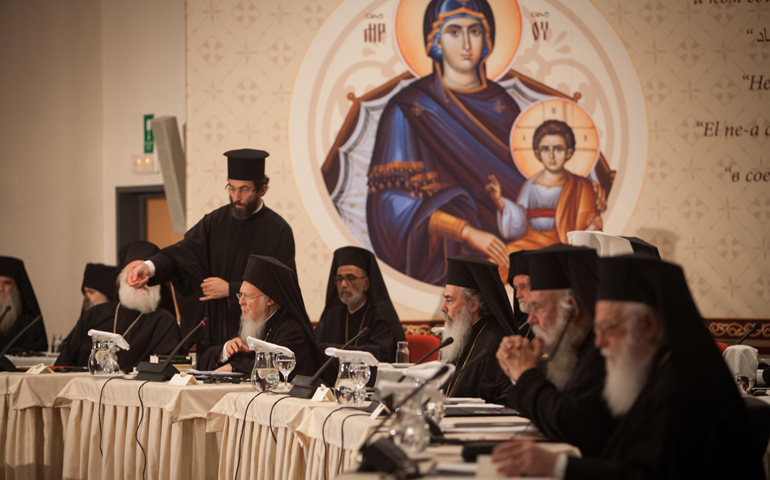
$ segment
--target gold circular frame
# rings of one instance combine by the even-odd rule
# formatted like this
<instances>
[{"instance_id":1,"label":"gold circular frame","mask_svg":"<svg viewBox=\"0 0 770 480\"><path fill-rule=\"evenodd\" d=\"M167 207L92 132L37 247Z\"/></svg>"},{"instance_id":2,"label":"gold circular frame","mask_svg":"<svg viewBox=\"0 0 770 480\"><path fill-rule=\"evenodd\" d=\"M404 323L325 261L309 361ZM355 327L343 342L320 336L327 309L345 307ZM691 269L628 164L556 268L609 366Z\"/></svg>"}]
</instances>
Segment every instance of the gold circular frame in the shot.
<instances>
[{"instance_id":1,"label":"gold circular frame","mask_svg":"<svg viewBox=\"0 0 770 480\"><path fill-rule=\"evenodd\" d=\"M393 23L393 29L396 49L402 61L410 72L418 78L423 77L433 72L433 60L426 54L425 41L423 37L423 23L425 11L431 0L399 0L396 6ZM517 0L488 0L494 15L496 36L492 50L486 62L487 77L494 80L501 78L508 72L515 58L522 39L522 14Z\"/></svg>"},{"instance_id":2,"label":"gold circular frame","mask_svg":"<svg viewBox=\"0 0 770 480\"><path fill-rule=\"evenodd\" d=\"M512 156L516 166L523 175L528 178L544 169L543 164L536 158L532 145L532 138L537 127L547 120L561 120L570 126L574 132L576 145L574 154L565 164L565 169L576 175L587 176L595 166L600 154L600 144L598 132L596 125L589 113L576 103L570 100L562 98L549 98L530 105L515 121L510 134L510 144Z\"/></svg>"}]
</instances>

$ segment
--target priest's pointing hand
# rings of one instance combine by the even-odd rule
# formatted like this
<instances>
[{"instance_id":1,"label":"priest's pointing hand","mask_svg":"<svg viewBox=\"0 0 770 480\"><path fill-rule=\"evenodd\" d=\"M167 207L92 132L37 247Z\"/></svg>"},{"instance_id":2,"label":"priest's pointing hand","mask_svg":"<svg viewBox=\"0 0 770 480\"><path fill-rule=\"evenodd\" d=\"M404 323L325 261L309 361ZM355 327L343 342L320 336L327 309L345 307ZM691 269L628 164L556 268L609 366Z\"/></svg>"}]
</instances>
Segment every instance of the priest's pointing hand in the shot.
<instances>
[{"instance_id":1,"label":"priest's pointing hand","mask_svg":"<svg viewBox=\"0 0 770 480\"><path fill-rule=\"evenodd\" d=\"M148 265L141 260L137 260L128 265L126 268L128 272L127 277L127 281L128 285L134 288L141 288L147 285L150 278L150 270Z\"/></svg>"},{"instance_id":2,"label":"priest's pointing hand","mask_svg":"<svg viewBox=\"0 0 770 480\"><path fill-rule=\"evenodd\" d=\"M499 346L496 356L502 369L510 379L516 382L521 375L526 371L532 368L537 368L543 353L543 346L541 340L536 338L530 343L528 340L520 336L514 336L504 337Z\"/></svg>"},{"instance_id":3,"label":"priest's pointing hand","mask_svg":"<svg viewBox=\"0 0 770 480\"><path fill-rule=\"evenodd\" d=\"M205 278L201 286L204 296L200 298L200 301L227 298L229 295L229 283L221 278L214 277Z\"/></svg>"}]
</instances>

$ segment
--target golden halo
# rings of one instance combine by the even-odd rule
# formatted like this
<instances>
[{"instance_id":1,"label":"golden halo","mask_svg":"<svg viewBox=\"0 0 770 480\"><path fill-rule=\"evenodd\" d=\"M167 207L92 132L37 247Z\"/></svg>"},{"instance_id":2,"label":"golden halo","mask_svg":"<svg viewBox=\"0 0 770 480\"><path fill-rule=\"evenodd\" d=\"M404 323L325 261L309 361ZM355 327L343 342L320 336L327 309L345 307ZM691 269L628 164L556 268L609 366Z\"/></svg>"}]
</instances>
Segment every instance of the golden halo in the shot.
<instances>
[{"instance_id":1,"label":"golden halo","mask_svg":"<svg viewBox=\"0 0 770 480\"><path fill-rule=\"evenodd\" d=\"M595 166L599 157L600 149L598 130L593 120L588 113L576 103L570 100L559 98L550 98L532 104L517 118L512 128L510 138L511 151L515 164L521 173L528 178L544 169L543 164L535 156L532 144L532 138L537 127L547 120L560 120L569 125L573 130L576 144L574 153L570 160L566 162L565 169L576 175L587 176Z\"/></svg>"},{"instance_id":2,"label":"golden halo","mask_svg":"<svg viewBox=\"0 0 770 480\"><path fill-rule=\"evenodd\" d=\"M418 78L423 77L433 72L433 61L426 53L425 40L423 36L423 23L425 11L431 0L398 0L395 10L393 22L393 30L396 49L402 61L410 72ZM492 52L489 56L486 63L487 77L494 80L501 78L508 72L518 51L521 42L522 28L522 14L517 0L488 0L494 15L496 36Z\"/></svg>"}]
</instances>

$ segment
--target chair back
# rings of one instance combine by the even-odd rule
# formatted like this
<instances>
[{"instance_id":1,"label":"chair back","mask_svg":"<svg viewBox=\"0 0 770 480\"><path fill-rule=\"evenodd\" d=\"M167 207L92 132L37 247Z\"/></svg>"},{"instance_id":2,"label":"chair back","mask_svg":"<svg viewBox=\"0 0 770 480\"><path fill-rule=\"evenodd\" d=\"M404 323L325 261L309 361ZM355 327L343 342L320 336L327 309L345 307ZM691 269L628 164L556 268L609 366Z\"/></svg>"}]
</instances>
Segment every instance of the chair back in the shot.
<instances>
[{"instance_id":1,"label":"chair back","mask_svg":"<svg viewBox=\"0 0 770 480\"><path fill-rule=\"evenodd\" d=\"M433 349L437 347L440 343L439 339L432 335L413 335L407 334L406 337L409 347L410 355L410 359L412 362L416 362ZM425 361L431 361L438 360L440 355L436 352Z\"/></svg>"}]
</instances>

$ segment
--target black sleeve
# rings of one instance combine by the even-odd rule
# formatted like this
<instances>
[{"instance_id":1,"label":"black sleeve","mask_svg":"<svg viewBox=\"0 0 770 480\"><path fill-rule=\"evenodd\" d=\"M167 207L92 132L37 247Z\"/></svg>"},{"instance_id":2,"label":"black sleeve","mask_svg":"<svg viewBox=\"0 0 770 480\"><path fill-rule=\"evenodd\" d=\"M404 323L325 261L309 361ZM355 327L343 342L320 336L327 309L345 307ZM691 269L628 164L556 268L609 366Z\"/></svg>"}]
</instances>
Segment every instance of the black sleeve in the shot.
<instances>
[{"instance_id":1,"label":"black sleeve","mask_svg":"<svg viewBox=\"0 0 770 480\"><path fill-rule=\"evenodd\" d=\"M184 239L165 248L149 259L155 265L155 274L150 280L149 285L155 285L170 281L175 277L187 277L185 282L190 283L189 278L201 281L209 276L208 259L208 245L209 215L205 215L198 223L185 233Z\"/></svg>"},{"instance_id":2,"label":"black sleeve","mask_svg":"<svg viewBox=\"0 0 770 480\"><path fill-rule=\"evenodd\" d=\"M578 447L586 455L598 455L603 449L615 425L602 396L604 381L603 359L598 351L594 349L580 378L569 384L562 393L548 380L540 369L534 368L526 371L519 378L517 384L509 389L508 404L533 422L540 432L552 440L569 443Z\"/></svg>"},{"instance_id":3,"label":"black sleeve","mask_svg":"<svg viewBox=\"0 0 770 480\"><path fill-rule=\"evenodd\" d=\"M280 240L278 250L276 251L275 258L296 272L297 271L295 261L295 244L291 227L286 223L280 233Z\"/></svg>"}]
</instances>

